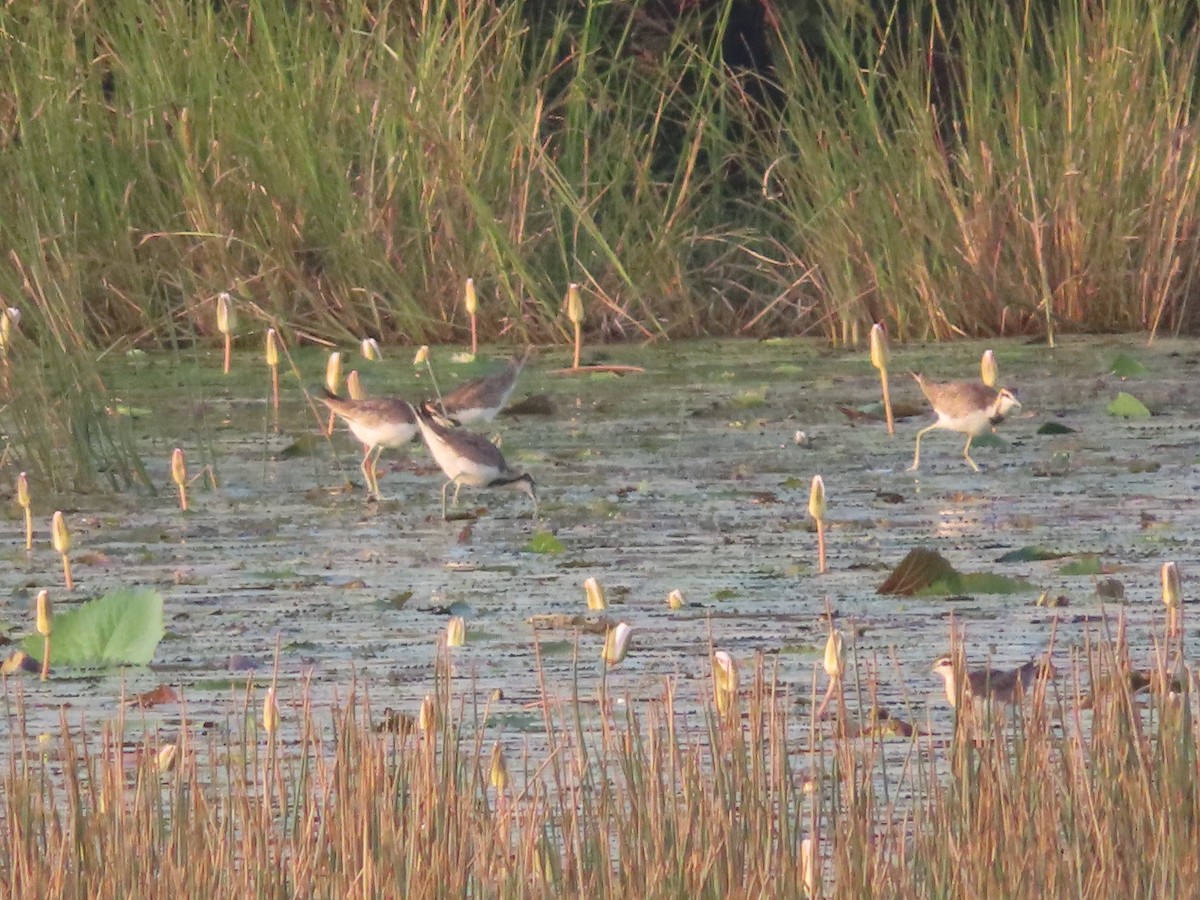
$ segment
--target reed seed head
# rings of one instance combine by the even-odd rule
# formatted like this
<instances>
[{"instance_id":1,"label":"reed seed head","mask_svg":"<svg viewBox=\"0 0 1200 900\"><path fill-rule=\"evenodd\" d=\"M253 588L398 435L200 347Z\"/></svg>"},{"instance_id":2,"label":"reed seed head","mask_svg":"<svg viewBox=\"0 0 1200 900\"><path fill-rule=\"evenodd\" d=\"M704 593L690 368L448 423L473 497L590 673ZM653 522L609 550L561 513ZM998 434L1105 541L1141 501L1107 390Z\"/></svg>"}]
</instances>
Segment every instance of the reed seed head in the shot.
<instances>
[{"instance_id":1,"label":"reed seed head","mask_svg":"<svg viewBox=\"0 0 1200 900\"><path fill-rule=\"evenodd\" d=\"M72 540L63 513L59 511L55 511L52 517L51 529L52 543L54 550L62 556L70 552Z\"/></svg>"},{"instance_id":2,"label":"reed seed head","mask_svg":"<svg viewBox=\"0 0 1200 900\"><path fill-rule=\"evenodd\" d=\"M587 606L590 611L603 611L607 609L607 603L605 593L603 588L595 577L590 577L585 580L583 587L585 591Z\"/></svg>"}]
</instances>

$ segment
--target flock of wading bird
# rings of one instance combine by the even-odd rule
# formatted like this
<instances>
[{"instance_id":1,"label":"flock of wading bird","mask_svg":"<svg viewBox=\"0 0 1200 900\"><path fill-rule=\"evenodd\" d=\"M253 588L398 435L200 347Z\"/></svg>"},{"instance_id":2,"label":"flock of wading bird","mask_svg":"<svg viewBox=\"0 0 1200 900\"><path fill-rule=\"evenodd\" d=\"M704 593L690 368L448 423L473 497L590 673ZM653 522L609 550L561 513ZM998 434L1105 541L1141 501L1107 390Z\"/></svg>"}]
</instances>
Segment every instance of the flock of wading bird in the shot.
<instances>
[{"instance_id":1,"label":"flock of wading bird","mask_svg":"<svg viewBox=\"0 0 1200 900\"><path fill-rule=\"evenodd\" d=\"M363 447L361 468L369 500L381 497L376 464L384 448L400 448L420 437L447 479L442 488L442 517L449 518L447 490L456 487L451 503L456 504L462 487L481 488L514 487L531 497L535 519L539 513L534 477L509 466L496 442L465 426L493 420L505 407L534 348L525 348L500 372L464 383L444 395L438 390L427 348L422 346L413 362L427 366L437 397L414 403L402 398L372 398L364 396L355 371L346 380L347 397L341 394L341 354L331 352L325 382L314 395L331 410L327 432L332 433L335 418L340 418ZM920 469L920 441L929 431L940 429L967 435L962 457L975 473L981 471L969 453L973 439L994 429L1022 407L1014 391L998 385L998 367L992 350L983 353L980 381L933 382L916 373L911 374L937 418L917 433L910 472ZM959 653L938 658L930 670L944 680L946 698L953 708L965 706L975 713L1018 702L1025 692L1057 674L1047 653L1014 669L966 668ZM1180 692L1188 675L1177 667L1174 673L1129 670L1115 676L1132 694L1146 690ZM877 324L870 331L870 359L880 376L884 412L889 434L895 433L888 378L889 351L883 327ZM822 716L844 673L843 635L831 627L823 660L830 684L817 713ZM1178 636L1181 595L1177 565L1170 561L1162 566L1163 600L1170 613L1169 635ZM580 365L583 307L577 285L570 285L565 306L575 334L572 372L588 370ZM808 509L817 524L819 571L825 572L824 524L825 502L823 481L814 476ZM728 654L718 650L714 655L718 707L728 700L729 685L736 691L736 668ZM237 321L228 293L218 296L216 324L225 338L224 371L229 372L231 340ZM606 637L603 659L610 664L623 660L632 629L621 622ZM278 410L278 335L269 328L266 337L266 358L271 370L275 406ZM468 279L464 304L471 321L471 355L477 353L476 324L477 301L472 280ZM379 359L378 343L369 338L362 341L362 354L369 359ZM592 595L603 595L595 579L588 579L589 606L594 609ZM184 475L176 475L185 509ZM679 592L672 592L672 605L683 605ZM463 630L461 621L451 622L451 632Z\"/></svg>"}]
</instances>

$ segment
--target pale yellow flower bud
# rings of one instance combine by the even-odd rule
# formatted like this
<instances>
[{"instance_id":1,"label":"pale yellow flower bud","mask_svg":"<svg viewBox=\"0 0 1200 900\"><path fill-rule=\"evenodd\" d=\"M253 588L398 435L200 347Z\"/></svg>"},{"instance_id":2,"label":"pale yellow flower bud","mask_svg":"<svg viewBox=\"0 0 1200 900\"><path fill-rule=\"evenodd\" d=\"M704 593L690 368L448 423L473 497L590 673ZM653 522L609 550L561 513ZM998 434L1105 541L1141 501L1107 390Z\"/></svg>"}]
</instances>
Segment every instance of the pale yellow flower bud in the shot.
<instances>
[{"instance_id":1,"label":"pale yellow flower bud","mask_svg":"<svg viewBox=\"0 0 1200 900\"><path fill-rule=\"evenodd\" d=\"M592 611L603 611L607 609L607 603L605 593L603 588L595 577L589 577L584 583L585 592L588 609Z\"/></svg>"},{"instance_id":2,"label":"pale yellow flower bud","mask_svg":"<svg viewBox=\"0 0 1200 900\"><path fill-rule=\"evenodd\" d=\"M577 283L571 283L568 288L567 303L567 314L569 321L576 325L581 325L584 319L584 309L579 286Z\"/></svg>"},{"instance_id":3,"label":"pale yellow flower bud","mask_svg":"<svg viewBox=\"0 0 1200 900\"><path fill-rule=\"evenodd\" d=\"M824 520L826 513L826 499L825 488L822 476L817 475L812 478L808 508L808 512L813 519L819 521Z\"/></svg>"},{"instance_id":4,"label":"pale yellow flower bud","mask_svg":"<svg viewBox=\"0 0 1200 900\"><path fill-rule=\"evenodd\" d=\"M452 648L461 647L465 644L466 634L465 622L463 616L452 616L447 624L446 642L447 646Z\"/></svg>"},{"instance_id":5,"label":"pale yellow flower bud","mask_svg":"<svg viewBox=\"0 0 1200 900\"><path fill-rule=\"evenodd\" d=\"M279 340L277 332L274 328L269 328L266 333L265 354L266 362L269 367L275 367L279 365Z\"/></svg>"},{"instance_id":6,"label":"pale yellow flower bud","mask_svg":"<svg viewBox=\"0 0 1200 900\"><path fill-rule=\"evenodd\" d=\"M886 335L881 324L877 323L872 326L870 333L870 356L872 365L882 372L888 368L889 358L889 350Z\"/></svg>"},{"instance_id":7,"label":"pale yellow flower bud","mask_svg":"<svg viewBox=\"0 0 1200 900\"><path fill-rule=\"evenodd\" d=\"M327 362L325 377L325 386L332 393L338 393L340 389L342 378L342 357L339 352L334 351L329 354Z\"/></svg>"},{"instance_id":8,"label":"pale yellow flower bud","mask_svg":"<svg viewBox=\"0 0 1200 900\"><path fill-rule=\"evenodd\" d=\"M509 785L509 775L507 766L499 741L494 744L491 756L490 777L490 782L499 794L505 794Z\"/></svg>"},{"instance_id":9,"label":"pale yellow flower bud","mask_svg":"<svg viewBox=\"0 0 1200 900\"><path fill-rule=\"evenodd\" d=\"M237 329L237 318L232 299L229 293L223 292L218 295L217 302L217 329L222 335L229 336Z\"/></svg>"},{"instance_id":10,"label":"pale yellow flower bud","mask_svg":"<svg viewBox=\"0 0 1200 900\"><path fill-rule=\"evenodd\" d=\"M1181 602L1181 582L1179 570L1177 565L1174 561L1164 563L1161 570L1162 586L1162 597L1164 605L1171 609L1177 608Z\"/></svg>"},{"instance_id":11,"label":"pale yellow flower bud","mask_svg":"<svg viewBox=\"0 0 1200 900\"><path fill-rule=\"evenodd\" d=\"M429 360L430 352L428 345L422 345L417 351L414 357L413 362L414 367L424 364Z\"/></svg>"},{"instance_id":12,"label":"pale yellow flower bud","mask_svg":"<svg viewBox=\"0 0 1200 900\"><path fill-rule=\"evenodd\" d=\"M187 475L186 460L184 452L181 448L175 448L172 454L171 461L171 473L173 481L182 489L187 483Z\"/></svg>"},{"instance_id":13,"label":"pale yellow flower bud","mask_svg":"<svg viewBox=\"0 0 1200 900\"><path fill-rule=\"evenodd\" d=\"M476 316L478 309L478 298L476 288L472 277L466 280L464 303L465 308L468 314L472 316Z\"/></svg>"},{"instance_id":14,"label":"pale yellow flower bud","mask_svg":"<svg viewBox=\"0 0 1200 900\"><path fill-rule=\"evenodd\" d=\"M731 655L725 651L716 651L713 655L714 696L718 711L723 715L732 710L737 696L739 681L737 666Z\"/></svg>"},{"instance_id":15,"label":"pale yellow flower bud","mask_svg":"<svg viewBox=\"0 0 1200 900\"><path fill-rule=\"evenodd\" d=\"M825 646L823 663L826 674L832 679L843 678L845 653L844 648L844 636L840 630L831 630Z\"/></svg>"},{"instance_id":16,"label":"pale yellow flower bud","mask_svg":"<svg viewBox=\"0 0 1200 900\"><path fill-rule=\"evenodd\" d=\"M35 607L36 611L36 632L44 637L51 637L53 630L53 608L48 591L43 589L37 594Z\"/></svg>"},{"instance_id":17,"label":"pale yellow flower bud","mask_svg":"<svg viewBox=\"0 0 1200 900\"><path fill-rule=\"evenodd\" d=\"M363 357L369 361L378 361L382 359L381 351L378 342L373 338L368 337L363 339L360 346L360 350Z\"/></svg>"},{"instance_id":18,"label":"pale yellow flower bud","mask_svg":"<svg viewBox=\"0 0 1200 900\"><path fill-rule=\"evenodd\" d=\"M418 719L418 724L421 731L426 734L430 734L436 729L437 723L436 704L432 695L426 695L421 704Z\"/></svg>"},{"instance_id":19,"label":"pale yellow flower bud","mask_svg":"<svg viewBox=\"0 0 1200 900\"><path fill-rule=\"evenodd\" d=\"M685 605L685 600L682 590L675 589L669 592L667 599L667 604L669 609L676 610L683 608Z\"/></svg>"},{"instance_id":20,"label":"pale yellow flower bud","mask_svg":"<svg viewBox=\"0 0 1200 900\"><path fill-rule=\"evenodd\" d=\"M52 545L55 551L63 555L68 554L71 549L72 540L63 513L59 511L55 511L52 517L51 529L52 539Z\"/></svg>"},{"instance_id":21,"label":"pale yellow flower bud","mask_svg":"<svg viewBox=\"0 0 1200 900\"><path fill-rule=\"evenodd\" d=\"M996 387L998 380L998 367L994 353L990 348L983 353L981 361L981 378L984 384L992 388Z\"/></svg>"},{"instance_id":22,"label":"pale yellow flower bud","mask_svg":"<svg viewBox=\"0 0 1200 900\"><path fill-rule=\"evenodd\" d=\"M18 476L16 485L18 506L26 510L30 508L31 502L28 479L26 472L21 472Z\"/></svg>"},{"instance_id":23,"label":"pale yellow flower bud","mask_svg":"<svg viewBox=\"0 0 1200 900\"><path fill-rule=\"evenodd\" d=\"M280 712L276 697L276 689L273 687L269 687L264 700L263 711L263 726L264 730L268 735L272 735L278 730L280 718Z\"/></svg>"},{"instance_id":24,"label":"pale yellow flower bud","mask_svg":"<svg viewBox=\"0 0 1200 900\"><path fill-rule=\"evenodd\" d=\"M603 660L610 666L615 666L624 660L628 652L632 631L632 627L625 622L621 622L607 632L602 653Z\"/></svg>"}]
</instances>

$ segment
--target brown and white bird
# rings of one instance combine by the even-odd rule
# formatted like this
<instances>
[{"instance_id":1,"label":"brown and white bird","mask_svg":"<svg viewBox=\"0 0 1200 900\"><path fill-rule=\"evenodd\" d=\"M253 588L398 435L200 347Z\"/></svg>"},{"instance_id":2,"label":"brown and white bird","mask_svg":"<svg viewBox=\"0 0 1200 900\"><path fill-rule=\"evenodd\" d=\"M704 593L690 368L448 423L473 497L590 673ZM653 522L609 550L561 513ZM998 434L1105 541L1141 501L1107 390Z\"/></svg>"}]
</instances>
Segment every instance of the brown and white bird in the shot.
<instances>
[{"instance_id":1,"label":"brown and white bird","mask_svg":"<svg viewBox=\"0 0 1200 900\"><path fill-rule=\"evenodd\" d=\"M323 386L317 397L334 413L346 423L350 431L364 446L364 456L360 468L366 480L368 497L381 498L375 466L384 447L401 447L411 441L418 432L417 416L411 404L400 398L354 400L342 397Z\"/></svg>"},{"instance_id":2,"label":"brown and white bird","mask_svg":"<svg viewBox=\"0 0 1200 900\"><path fill-rule=\"evenodd\" d=\"M515 388L522 369L533 353L533 347L526 347L522 352L512 359L503 371L466 382L441 397L440 410L445 416L461 424L469 424L479 421L491 421L503 410Z\"/></svg>"},{"instance_id":3,"label":"brown and white bird","mask_svg":"<svg viewBox=\"0 0 1200 900\"><path fill-rule=\"evenodd\" d=\"M913 463L908 471L915 471L919 468L921 438L932 429L943 429L968 435L963 456L975 472L980 469L968 453L973 439L1002 422L1007 416L1022 407L1014 392L1006 388L997 390L976 382L955 382L937 383L928 381L916 373L911 373L938 417L935 422L918 432Z\"/></svg>"},{"instance_id":4,"label":"brown and white bird","mask_svg":"<svg viewBox=\"0 0 1200 900\"><path fill-rule=\"evenodd\" d=\"M453 504L457 504L459 492L462 486L494 488L505 486L513 486L529 496L533 502L535 518L538 513L538 502L533 479L530 475L510 468L499 449L483 435L461 428L455 428L427 402L416 410L417 425L431 454L448 479L442 489L442 517L447 518L446 492L451 484L455 485Z\"/></svg>"},{"instance_id":5,"label":"brown and white bird","mask_svg":"<svg viewBox=\"0 0 1200 900\"><path fill-rule=\"evenodd\" d=\"M1031 687L1041 677L1054 678L1056 671L1047 658L1031 660L1015 669L1007 670L984 668L965 671L965 683L961 685L961 696L972 701L972 705L996 703L1008 705ZM946 696L951 707L956 707L960 693L959 676L952 656L946 655L935 661L931 670L944 679Z\"/></svg>"}]
</instances>

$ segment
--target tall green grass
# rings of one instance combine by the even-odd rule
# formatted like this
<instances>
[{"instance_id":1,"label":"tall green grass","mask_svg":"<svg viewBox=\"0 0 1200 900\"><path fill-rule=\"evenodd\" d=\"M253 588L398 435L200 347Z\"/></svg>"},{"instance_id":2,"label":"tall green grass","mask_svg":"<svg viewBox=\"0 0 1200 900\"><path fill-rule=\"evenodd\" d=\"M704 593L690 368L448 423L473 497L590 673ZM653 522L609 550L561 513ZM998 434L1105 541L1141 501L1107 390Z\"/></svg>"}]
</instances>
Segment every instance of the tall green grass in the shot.
<instances>
[{"instance_id":1,"label":"tall green grass","mask_svg":"<svg viewBox=\"0 0 1200 900\"><path fill-rule=\"evenodd\" d=\"M481 291L481 338L550 341L566 337L560 302L569 281L584 285L589 333L605 339L649 339L710 333L815 334L853 345L879 320L901 339L1067 330L1190 329L1195 275L1197 154L1193 116L1198 33L1182 4L975 5L944 21L931 12L903 17L840 4L768 18L774 69L754 74L726 67L721 49L734 5L718 0L669 14L656 4L428 1L295 4L277 0L83 4L53 0L0 9L7 91L0 104L0 297L25 311L27 332L56 374L29 366L15 389L16 431L32 467L65 454L80 476L115 466L78 433L103 434L123 481L138 475L102 413L108 399L96 384L94 353L215 339L214 297L227 289L237 298L247 341L269 324L295 339L457 340L467 333L461 286L470 275ZM60 409L59 384L90 396L74 413ZM33 435L40 409L56 410Z\"/></svg>"}]
</instances>

